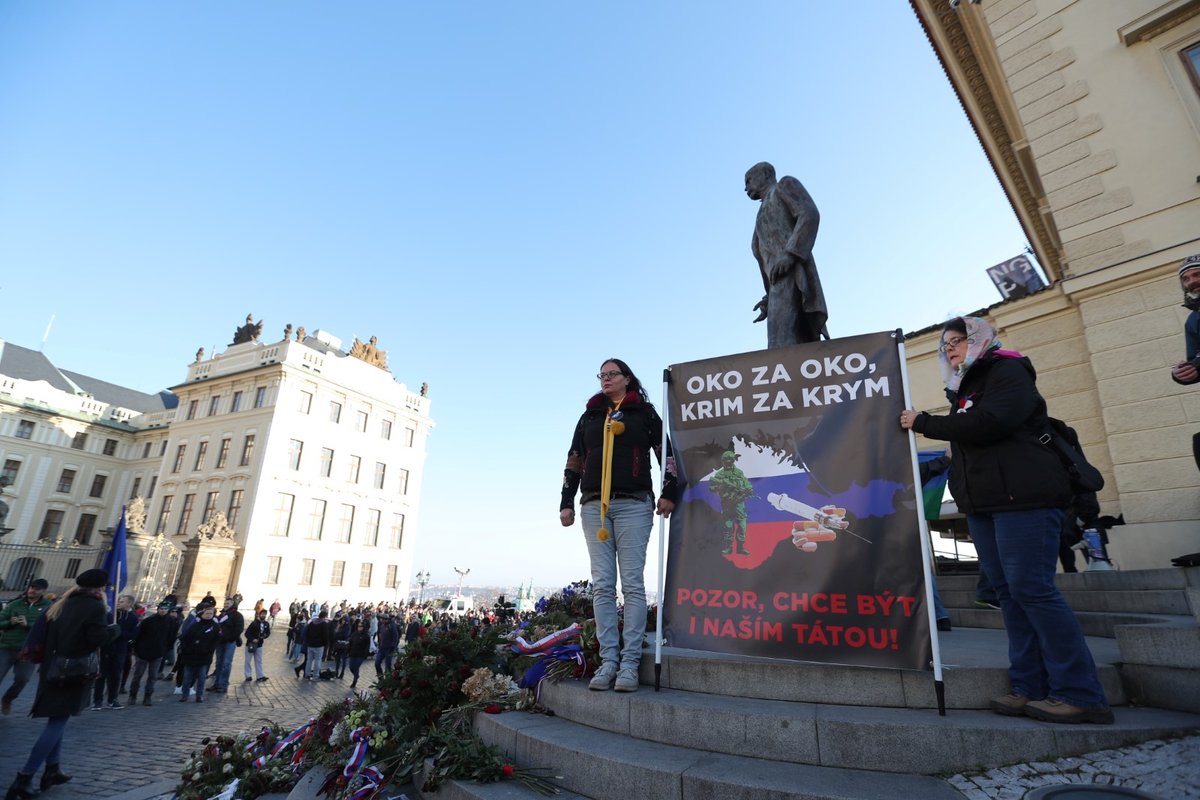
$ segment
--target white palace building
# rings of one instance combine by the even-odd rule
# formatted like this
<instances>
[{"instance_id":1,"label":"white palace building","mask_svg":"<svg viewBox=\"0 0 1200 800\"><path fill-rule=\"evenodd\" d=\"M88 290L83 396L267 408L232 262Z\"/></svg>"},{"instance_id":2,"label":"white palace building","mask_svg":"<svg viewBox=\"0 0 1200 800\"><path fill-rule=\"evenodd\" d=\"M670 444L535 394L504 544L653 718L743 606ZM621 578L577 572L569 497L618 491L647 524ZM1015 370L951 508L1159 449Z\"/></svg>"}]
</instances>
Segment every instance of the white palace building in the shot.
<instances>
[{"instance_id":1,"label":"white palace building","mask_svg":"<svg viewBox=\"0 0 1200 800\"><path fill-rule=\"evenodd\" d=\"M281 341L260 342L262 324L247 318L229 347L207 359L201 349L182 383L152 396L56 367L41 353L0 340L0 532L0 579L6 592L20 589L33 577L44 577L56 592L71 586L76 574L102 562L123 506L128 506L129 578L126 592L150 603L171 592L193 603L209 592L219 598L240 591L245 603L301 600L396 602L408 596L426 444L432 425L426 388L413 392L393 377L374 339L348 347L327 332L287 328Z\"/></svg>"}]
</instances>

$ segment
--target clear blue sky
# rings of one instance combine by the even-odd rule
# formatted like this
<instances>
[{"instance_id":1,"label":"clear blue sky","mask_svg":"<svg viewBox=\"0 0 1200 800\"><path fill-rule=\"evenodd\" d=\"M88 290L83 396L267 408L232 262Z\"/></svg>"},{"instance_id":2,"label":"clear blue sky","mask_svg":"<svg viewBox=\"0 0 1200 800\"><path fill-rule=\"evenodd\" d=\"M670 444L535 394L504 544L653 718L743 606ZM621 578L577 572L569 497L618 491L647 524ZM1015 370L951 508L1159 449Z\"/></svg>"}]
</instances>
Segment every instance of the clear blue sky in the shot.
<instances>
[{"instance_id":1,"label":"clear blue sky","mask_svg":"<svg viewBox=\"0 0 1200 800\"><path fill-rule=\"evenodd\" d=\"M983 270L1022 251L1026 240L914 15L905 2L424 3L232 2L189 3L11 0L0 12L0 338L37 348L51 315L57 315L45 352L60 366L151 393L180 381L197 348L223 347L249 311L276 337L287 323L328 330L347 341L376 334L396 377L413 388L428 381L436 427L429 444L416 559L439 582L454 582L453 567L471 568L470 582L557 585L588 575L582 532L557 524L558 490L571 432L605 357L622 356L659 394L658 377L669 364L765 347L765 328L750 324L762 287L749 245L757 205L743 194L743 172L762 159L805 183L823 216L815 252L836 336L929 325L1000 299Z\"/></svg>"}]
</instances>

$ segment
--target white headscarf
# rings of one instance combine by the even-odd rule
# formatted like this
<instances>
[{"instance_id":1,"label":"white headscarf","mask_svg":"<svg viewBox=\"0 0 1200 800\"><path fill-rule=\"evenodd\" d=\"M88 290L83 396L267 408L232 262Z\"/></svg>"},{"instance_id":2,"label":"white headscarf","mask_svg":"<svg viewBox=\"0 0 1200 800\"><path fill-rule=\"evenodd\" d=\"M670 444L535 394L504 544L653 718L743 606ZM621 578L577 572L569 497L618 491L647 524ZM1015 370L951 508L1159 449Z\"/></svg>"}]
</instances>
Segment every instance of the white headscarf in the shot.
<instances>
[{"instance_id":1,"label":"white headscarf","mask_svg":"<svg viewBox=\"0 0 1200 800\"><path fill-rule=\"evenodd\" d=\"M939 364L945 385L952 391L957 391L962 379L966 372L982 355L1001 346L996 330L984 319L972 316L962 317L966 327L967 355L957 368L951 367L944 349L939 346ZM945 331L943 338L948 332L961 337L958 331Z\"/></svg>"}]
</instances>

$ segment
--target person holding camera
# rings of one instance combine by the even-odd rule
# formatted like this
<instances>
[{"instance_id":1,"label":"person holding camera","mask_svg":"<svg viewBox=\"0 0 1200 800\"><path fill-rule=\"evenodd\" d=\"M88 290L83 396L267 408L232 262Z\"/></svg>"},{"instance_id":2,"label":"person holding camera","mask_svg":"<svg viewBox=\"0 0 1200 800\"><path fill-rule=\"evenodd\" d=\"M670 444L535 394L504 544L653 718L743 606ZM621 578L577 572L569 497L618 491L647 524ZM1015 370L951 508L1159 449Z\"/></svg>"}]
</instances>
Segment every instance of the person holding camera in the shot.
<instances>
[{"instance_id":1,"label":"person holding camera","mask_svg":"<svg viewBox=\"0 0 1200 800\"><path fill-rule=\"evenodd\" d=\"M256 614L256 618L246 627L245 634L246 645L244 659L244 671L245 681L250 683L253 679L251 668L253 662L254 672L258 682L264 682L269 680L264 674L262 649L266 638L270 637L271 627L267 619L268 613L267 609L259 609Z\"/></svg>"},{"instance_id":2,"label":"person holding camera","mask_svg":"<svg viewBox=\"0 0 1200 800\"><path fill-rule=\"evenodd\" d=\"M1171 376L1174 381L1182 385L1191 385L1200 382L1200 254L1195 254L1185 259L1181 264L1179 271L1179 278L1184 294L1184 307L1190 310L1184 326L1186 360L1178 363L1171 369ZM1200 433L1193 435L1193 454L1198 468L1200 468Z\"/></svg>"},{"instance_id":3,"label":"person holding camera","mask_svg":"<svg viewBox=\"0 0 1200 800\"><path fill-rule=\"evenodd\" d=\"M25 592L18 598L8 603L0 612L0 683L11 669L14 680L0 700L0 712L4 715L10 714L12 703L19 695L32 676L35 664L19 659L19 653L34 622L51 604L43 595L49 584L45 579L37 578L31 581Z\"/></svg>"}]
</instances>

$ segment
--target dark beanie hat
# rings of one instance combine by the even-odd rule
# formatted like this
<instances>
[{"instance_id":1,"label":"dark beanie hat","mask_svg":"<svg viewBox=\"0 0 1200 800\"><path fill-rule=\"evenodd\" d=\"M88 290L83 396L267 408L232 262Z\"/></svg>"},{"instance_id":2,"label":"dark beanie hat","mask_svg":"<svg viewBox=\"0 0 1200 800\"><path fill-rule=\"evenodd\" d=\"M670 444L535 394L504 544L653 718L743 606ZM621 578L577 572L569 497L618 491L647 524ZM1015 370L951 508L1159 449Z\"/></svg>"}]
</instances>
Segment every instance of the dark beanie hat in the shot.
<instances>
[{"instance_id":1,"label":"dark beanie hat","mask_svg":"<svg viewBox=\"0 0 1200 800\"><path fill-rule=\"evenodd\" d=\"M1200 268L1200 254L1195 254L1184 259L1179 268L1178 274L1181 278L1185 271L1195 268Z\"/></svg>"},{"instance_id":2,"label":"dark beanie hat","mask_svg":"<svg viewBox=\"0 0 1200 800\"><path fill-rule=\"evenodd\" d=\"M44 590L48 589L49 585L45 579L41 578L36 578L30 582L29 587Z\"/></svg>"},{"instance_id":3,"label":"dark beanie hat","mask_svg":"<svg viewBox=\"0 0 1200 800\"><path fill-rule=\"evenodd\" d=\"M100 569L90 569L77 576L76 581L77 586L84 588L102 588L107 585L109 577L107 571Z\"/></svg>"}]
</instances>

